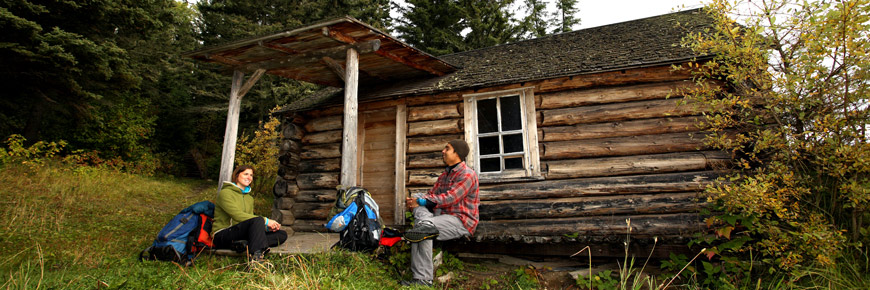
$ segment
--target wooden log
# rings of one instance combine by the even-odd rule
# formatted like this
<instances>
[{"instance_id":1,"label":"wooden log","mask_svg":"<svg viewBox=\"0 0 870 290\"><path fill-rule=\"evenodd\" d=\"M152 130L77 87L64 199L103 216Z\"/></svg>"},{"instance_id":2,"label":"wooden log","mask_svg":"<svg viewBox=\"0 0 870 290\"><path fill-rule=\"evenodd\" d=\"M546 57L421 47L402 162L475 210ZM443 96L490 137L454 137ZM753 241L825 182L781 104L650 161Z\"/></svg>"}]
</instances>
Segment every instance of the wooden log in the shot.
<instances>
[{"instance_id":1,"label":"wooden log","mask_svg":"<svg viewBox=\"0 0 870 290\"><path fill-rule=\"evenodd\" d=\"M296 232L329 232L323 225L327 222L322 220L300 219L296 219L291 228Z\"/></svg>"},{"instance_id":2,"label":"wooden log","mask_svg":"<svg viewBox=\"0 0 870 290\"><path fill-rule=\"evenodd\" d=\"M481 220L474 236L553 236L571 234L578 234L582 236L613 236L624 237L628 234L629 223L625 222L630 219L631 237L635 238L662 235L685 235L689 236L706 230L702 215L694 213L681 213L677 214L647 215L609 216L600 216L548 219L502 220L487 221Z\"/></svg>"},{"instance_id":3,"label":"wooden log","mask_svg":"<svg viewBox=\"0 0 870 290\"><path fill-rule=\"evenodd\" d=\"M291 210L294 216L298 219L314 219L321 220L325 222L333 205L332 203L302 203L300 202L295 204Z\"/></svg>"},{"instance_id":4,"label":"wooden log","mask_svg":"<svg viewBox=\"0 0 870 290\"><path fill-rule=\"evenodd\" d=\"M703 170L712 166L703 152L685 152L664 154L598 158L566 160L557 160L544 162L547 169L547 179L560 179L584 177L607 176L660 173Z\"/></svg>"},{"instance_id":5,"label":"wooden log","mask_svg":"<svg viewBox=\"0 0 870 290\"><path fill-rule=\"evenodd\" d=\"M300 156L302 160L309 159L334 158L341 156L341 143L332 143L330 144L304 145L302 149Z\"/></svg>"},{"instance_id":6,"label":"wooden log","mask_svg":"<svg viewBox=\"0 0 870 290\"><path fill-rule=\"evenodd\" d=\"M461 135L452 135L448 135L428 136L420 137L408 138L408 153L410 154L414 153L433 152L440 152L444 148L448 141L456 139L462 139L465 137Z\"/></svg>"},{"instance_id":7,"label":"wooden log","mask_svg":"<svg viewBox=\"0 0 870 290\"><path fill-rule=\"evenodd\" d=\"M438 177L444 170L444 168L435 168L433 169L426 169L408 170L408 178L407 185L434 185Z\"/></svg>"},{"instance_id":8,"label":"wooden log","mask_svg":"<svg viewBox=\"0 0 870 290\"><path fill-rule=\"evenodd\" d=\"M333 189L337 187L339 183L339 174L336 172L330 172L328 173L304 173L300 174L297 178L297 184L299 188L304 190L313 189Z\"/></svg>"},{"instance_id":9,"label":"wooden log","mask_svg":"<svg viewBox=\"0 0 870 290\"><path fill-rule=\"evenodd\" d=\"M406 104L410 107L436 104L457 103L463 101L463 94L471 93L471 91L464 91L460 92L452 91L454 92L438 93L440 94L431 95L409 96L406 100Z\"/></svg>"},{"instance_id":10,"label":"wooden log","mask_svg":"<svg viewBox=\"0 0 870 290\"><path fill-rule=\"evenodd\" d=\"M290 139L283 139L280 144L279 149L279 154L297 154L300 152L301 148L301 142Z\"/></svg>"},{"instance_id":11,"label":"wooden log","mask_svg":"<svg viewBox=\"0 0 870 290\"><path fill-rule=\"evenodd\" d=\"M584 216L603 216L633 214L654 214L696 212L705 204L699 200L699 193L695 192L667 193L635 195L598 196L571 198L554 198L548 199L488 201L481 202L479 209L481 220L518 219L579 217Z\"/></svg>"},{"instance_id":12,"label":"wooden log","mask_svg":"<svg viewBox=\"0 0 870 290\"><path fill-rule=\"evenodd\" d=\"M701 106L680 98L673 99L642 101L624 103L546 110L539 111L540 119L537 126L548 126L582 124L608 122L638 119L673 117L685 116L698 114L704 111Z\"/></svg>"},{"instance_id":13,"label":"wooden log","mask_svg":"<svg viewBox=\"0 0 870 290\"><path fill-rule=\"evenodd\" d=\"M663 65L663 66L635 69L615 71L577 76L556 78L542 81L536 84L536 92L542 92L557 91L569 89L585 88L607 86L672 81L692 79L691 71L685 68L676 71L669 65Z\"/></svg>"},{"instance_id":14,"label":"wooden log","mask_svg":"<svg viewBox=\"0 0 870 290\"><path fill-rule=\"evenodd\" d=\"M538 135L541 142L563 141L615 137L659 134L685 132L694 132L706 128L703 124L705 117L701 116L688 116L690 117L666 118L660 118L592 124L580 124L569 126L544 127L538 129Z\"/></svg>"},{"instance_id":15,"label":"wooden log","mask_svg":"<svg viewBox=\"0 0 870 290\"><path fill-rule=\"evenodd\" d=\"M310 120L305 126L305 130L309 133L319 132L333 130L338 130L342 129L342 125L343 115L335 115L331 116L327 116Z\"/></svg>"},{"instance_id":16,"label":"wooden log","mask_svg":"<svg viewBox=\"0 0 870 290\"><path fill-rule=\"evenodd\" d=\"M292 209L292 208L295 203L295 199L291 197L281 197L275 199L275 206L279 209L284 210L288 210Z\"/></svg>"},{"instance_id":17,"label":"wooden log","mask_svg":"<svg viewBox=\"0 0 870 290\"><path fill-rule=\"evenodd\" d=\"M416 196L420 195L425 194L429 191L428 190L432 188L432 186L424 186L422 187L408 187L406 188L407 192L406 191L407 196Z\"/></svg>"},{"instance_id":18,"label":"wooden log","mask_svg":"<svg viewBox=\"0 0 870 290\"><path fill-rule=\"evenodd\" d=\"M716 171L702 171L698 172L689 172L643 175L585 178L558 180L550 180L522 183L485 184L480 186L479 194L480 200L500 200L523 199L558 198L578 197L596 195L633 194L668 192L680 192L699 191L725 173Z\"/></svg>"},{"instance_id":19,"label":"wooden log","mask_svg":"<svg viewBox=\"0 0 870 290\"><path fill-rule=\"evenodd\" d=\"M577 158L649 154L693 151L706 149L710 146L705 145L703 141L707 133L699 133L678 133L607 138L553 142L540 144L542 160L549 160Z\"/></svg>"},{"instance_id":20,"label":"wooden log","mask_svg":"<svg viewBox=\"0 0 870 290\"><path fill-rule=\"evenodd\" d=\"M300 163L301 158L300 154L282 154L284 155L279 155L278 159L280 164L286 166L291 167L298 166L296 165Z\"/></svg>"},{"instance_id":21,"label":"wooden log","mask_svg":"<svg viewBox=\"0 0 870 290\"><path fill-rule=\"evenodd\" d=\"M680 96L680 90L685 89L698 88L697 84L690 80L685 80L681 81L656 83L638 85L601 88L578 90L570 90L544 94L537 94L536 97L540 97L540 102L535 109L551 109L583 106L599 104L624 102L657 99L664 99L670 95L671 97Z\"/></svg>"},{"instance_id":22,"label":"wooden log","mask_svg":"<svg viewBox=\"0 0 870 290\"><path fill-rule=\"evenodd\" d=\"M344 93L344 111L343 118L341 152L344 153L341 157L341 163L340 184L347 188L358 185L358 150L357 146L358 128L358 106L359 56L358 51L353 48L348 48L346 52L345 66L346 70Z\"/></svg>"},{"instance_id":23,"label":"wooden log","mask_svg":"<svg viewBox=\"0 0 870 290\"><path fill-rule=\"evenodd\" d=\"M292 225L294 224L296 219L291 210L277 210L280 215L281 216L274 216L274 213L275 209L273 209L273 215L272 219L276 220L277 221L283 226L287 226ZM282 229L287 230L282 227Z\"/></svg>"},{"instance_id":24,"label":"wooden log","mask_svg":"<svg viewBox=\"0 0 870 290\"><path fill-rule=\"evenodd\" d=\"M340 130L331 130L329 131L325 131L313 133L305 135L302 139L302 144L314 144L337 143L341 143L342 131Z\"/></svg>"},{"instance_id":25,"label":"wooden log","mask_svg":"<svg viewBox=\"0 0 870 290\"><path fill-rule=\"evenodd\" d=\"M290 139L295 141L299 141L303 138L304 132L302 128L298 125L290 122L284 122L283 127L282 134L283 138Z\"/></svg>"},{"instance_id":26,"label":"wooden log","mask_svg":"<svg viewBox=\"0 0 870 290\"><path fill-rule=\"evenodd\" d=\"M462 107L462 103L456 103L454 104L448 104L413 107L408 108L408 114L407 121L409 122L448 119L461 118Z\"/></svg>"},{"instance_id":27,"label":"wooden log","mask_svg":"<svg viewBox=\"0 0 870 290\"><path fill-rule=\"evenodd\" d=\"M325 190L306 190L300 191L296 198L296 202L314 202L321 203L330 202L334 202L336 198L336 189L329 190L323 189Z\"/></svg>"},{"instance_id":28,"label":"wooden log","mask_svg":"<svg viewBox=\"0 0 870 290\"><path fill-rule=\"evenodd\" d=\"M440 120L416 122L408 122L408 136L431 135L452 134L461 133L463 130L462 119L443 119L445 120Z\"/></svg>"},{"instance_id":29,"label":"wooden log","mask_svg":"<svg viewBox=\"0 0 870 290\"><path fill-rule=\"evenodd\" d=\"M275 184L273 186L273 195L276 197L282 197L286 195L287 194L288 186L289 182L288 181L284 179L279 177L280 178L276 178Z\"/></svg>"},{"instance_id":30,"label":"wooden log","mask_svg":"<svg viewBox=\"0 0 870 290\"><path fill-rule=\"evenodd\" d=\"M325 172L338 171L340 168L340 159L336 158L330 158L326 159L319 159L303 160L300 164L300 172Z\"/></svg>"},{"instance_id":31,"label":"wooden log","mask_svg":"<svg viewBox=\"0 0 870 290\"><path fill-rule=\"evenodd\" d=\"M298 165L288 166L283 165L279 164L279 169L278 167L277 175L282 178L290 180L295 179L299 172L299 170Z\"/></svg>"},{"instance_id":32,"label":"wooden log","mask_svg":"<svg viewBox=\"0 0 870 290\"><path fill-rule=\"evenodd\" d=\"M408 167L413 169L418 168L426 168L441 167L445 166L442 156L441 152L433 152L429 153L408 154Z\"/></svg>"}]
</instances>

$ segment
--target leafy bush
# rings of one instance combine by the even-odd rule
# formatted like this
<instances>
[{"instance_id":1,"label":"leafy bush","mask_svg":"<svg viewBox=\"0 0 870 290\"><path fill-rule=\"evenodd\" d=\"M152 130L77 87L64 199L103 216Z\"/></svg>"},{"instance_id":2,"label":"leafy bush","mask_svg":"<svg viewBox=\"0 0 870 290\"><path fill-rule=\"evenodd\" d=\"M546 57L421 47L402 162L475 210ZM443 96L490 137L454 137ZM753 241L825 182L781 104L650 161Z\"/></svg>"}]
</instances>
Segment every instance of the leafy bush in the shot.
<instances>
[{"instance_id":1,"label":"leafy bush","mask_svg":"<svg viewBox=\"0 0 870 290\"><path fill-rule=\"evenodd\" d=\"M870 227L870 145L867 132L870 115L870 58L866 57L870 41L870 2L861 0L829 2L808 2L785 0L754 2L713 0L705 11L715 20L708 32L689 35L684 44L699 53L713 55L712 60L691 64L696 70L695 78L703 88L689 92L694 100L713 109L707 116L707 122L714 134L708 141L713 146L733 153L736 157L736 172L706 191L719 210L738 223L723 222L721 218L711 220L710 224L717 227L719 249L736 235L746 244L731 248L733 254L748 255L750 250L755 250L766 270L774 272L780 269L796 274L799 268L810 266L834 267L849 247L867 254ZM737 24L730 16L739 16L744 24ZM725 82L724 88L709 84Z\"/></svg>"},{"instance_id":2,"label":"leafy bush","mask_svg":"<svg viewBox=\"0 0 870 290\"><path fill-rule=\"evenodd\" d=\"M24 164L41 165L44 161L53 157L62 150L68 144L63 140L56 142L49 142L39 141L25 148L25 143L26 139L21 135L13 134L6 139L7 149L0 147L0 166L8 163L17 162Z\"/></svg>"},{"instance_id":3,"label":"leafy bush","mask_svg":"<svg viewBox=\"0 0 870 290\"><path fill-rule=\"evenodd\" d=\"M235 160L235 164L240 165L250 165L254 167L256 176L251 186L253 193L271 193L271 188L275 181L278 168L278 163L277 159L278 151L278 142L281 138L281 134L279 130L280 122L276 117L270 116L269 120L265 123L260 122L260 127L251 135L243 134L239 139L236 151Z\"/></svg>"}]
</instances>

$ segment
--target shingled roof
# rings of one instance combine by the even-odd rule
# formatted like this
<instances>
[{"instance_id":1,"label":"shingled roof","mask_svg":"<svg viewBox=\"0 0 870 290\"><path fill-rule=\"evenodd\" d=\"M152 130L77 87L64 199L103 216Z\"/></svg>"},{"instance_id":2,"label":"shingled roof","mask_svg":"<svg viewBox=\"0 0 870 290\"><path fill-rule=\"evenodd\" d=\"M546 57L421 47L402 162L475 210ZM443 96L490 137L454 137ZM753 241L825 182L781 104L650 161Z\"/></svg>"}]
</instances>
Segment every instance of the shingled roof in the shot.
<instances>
[{"instance_id":1,"label":"shingled roof","mask_svg":"<svg viewBox=\"0 0 870 290\"><path fill-rule=\"evenodd\" d=\"M688 32L697 32L711 25L712 19L699 8L684 11L559 34L469 51L440 56L440 59L461 68L455 72L439 77L402 81L385 87L371 88L361 87L360 102L406 95L430 94L465 89L487 87L513 83L660 65L686 61L702 56L678 44ZM341 103L341 90L332 89L319 94L318 98L298 101L285 107L284 111L300 111L320 106Z\"/></svg>"}]
</instances>

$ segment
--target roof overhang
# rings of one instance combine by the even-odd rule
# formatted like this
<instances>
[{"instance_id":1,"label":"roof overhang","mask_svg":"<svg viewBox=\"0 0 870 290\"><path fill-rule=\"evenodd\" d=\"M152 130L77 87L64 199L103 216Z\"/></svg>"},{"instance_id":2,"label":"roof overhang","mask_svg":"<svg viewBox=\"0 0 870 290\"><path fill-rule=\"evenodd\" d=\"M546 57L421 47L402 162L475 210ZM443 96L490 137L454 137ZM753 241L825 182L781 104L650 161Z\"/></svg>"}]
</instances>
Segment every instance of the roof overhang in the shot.
<instances>
[{"instance_id":1,"label":"roof overhang","mask_svg":"<svg viewBox=\"0 0 870 290\"><path fill-rule=\"evenodd\" d=\"M349 16L326 21L287 31L264 36L249 38L185 53L184 56L207 62L220 64L244 72L251 72L264 68L268 74L335 87L343 87L344 82L338 73L345 61L347 48L355 48L359 54L359 73L360 83L368 85L386 84L399 80L413 78L439 76L455 71L456 67L422 51L414 48L376 29Z\"/></svg>"}]
</instances>

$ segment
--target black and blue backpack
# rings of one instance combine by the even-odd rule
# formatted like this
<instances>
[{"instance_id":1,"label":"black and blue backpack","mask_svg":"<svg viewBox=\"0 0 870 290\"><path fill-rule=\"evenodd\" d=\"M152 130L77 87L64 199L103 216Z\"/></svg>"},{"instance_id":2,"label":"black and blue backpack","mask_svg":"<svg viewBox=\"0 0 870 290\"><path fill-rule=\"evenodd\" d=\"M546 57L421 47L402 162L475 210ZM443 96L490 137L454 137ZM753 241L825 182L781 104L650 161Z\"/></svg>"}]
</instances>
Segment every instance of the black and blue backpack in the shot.
<instances>
[{"instance_id":1,"label":"black and blue backpack","mask_svg":"<svg viewBox=\"0 0 870 290\"><path fill-rule=\"evenodd\" d=\"M333 231L339 232L339 240L332 248L343 248L351 251L370 252L378 248L383 230L383 223L379 215L379 208L369 192L363 188L359 187L352 187L346 190L340 189L337 194L335 210L340 212L330 219L330 221L324 226Z\"/></svg>"},{"instance_id":2,"label":"black and blue backpack","mask_svg":"<svg viewBox=\"0 0 870 290\"><path fill-rule=\"evenodd\" d=\"M214 247L210 234L212 226L215 205L209 201L202 201L186 208L173 217L159 232L152 245L141 252L139 256L140 260L150 260L171 261L186 266L192 265L197 255L206 249Z\"/></svg>"}]
</instances>

